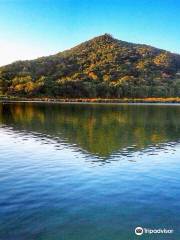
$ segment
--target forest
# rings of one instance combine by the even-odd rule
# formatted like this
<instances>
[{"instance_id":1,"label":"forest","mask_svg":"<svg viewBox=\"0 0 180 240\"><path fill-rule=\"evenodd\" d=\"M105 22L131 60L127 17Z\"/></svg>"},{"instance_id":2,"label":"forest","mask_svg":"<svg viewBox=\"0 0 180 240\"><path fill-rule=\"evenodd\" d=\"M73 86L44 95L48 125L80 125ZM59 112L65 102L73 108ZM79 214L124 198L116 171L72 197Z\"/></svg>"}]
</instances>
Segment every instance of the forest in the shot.
<instances>
[{"instance_id":1,"label":"forest","mask_svg":"<svg viewBox=\"0 0 180 240\"><path fill-rule=\"evenodd\" d=\"M47 57L42 57L34 60L22 61L18 61L0 68L0 96L32 97L75 98L135 98L158 97L180 97L180 55L171 53L167 51L143 44L138 44L130 43L113 38L109 33L96 37L73 48Z\"/></svg>"}]
</instances>

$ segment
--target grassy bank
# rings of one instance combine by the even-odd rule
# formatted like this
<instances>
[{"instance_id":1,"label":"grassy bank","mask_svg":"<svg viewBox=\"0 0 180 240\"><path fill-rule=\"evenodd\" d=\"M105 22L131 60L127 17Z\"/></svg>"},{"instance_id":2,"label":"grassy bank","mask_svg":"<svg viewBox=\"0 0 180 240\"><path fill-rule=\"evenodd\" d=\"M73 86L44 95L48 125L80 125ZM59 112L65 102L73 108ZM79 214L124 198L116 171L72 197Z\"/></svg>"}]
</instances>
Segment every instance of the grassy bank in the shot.
<instances>
[{"instance_id":1,"label":"grassy bank","mask_svg":"<svg viewBox=\"0 0 180 240\"><path fill-rule=\"evenodd\" d=\"M95 98L50 98L46 97L40 98L31 98L7 97L0 97L0 101L3 102L12 102L16 101L20 102L24 101L25 102L51 102L70 103L76 102L83 103L180 103L180 97L179 97L173 98L175 97L169 98L139 98L135 99L131 98L111 99Z\"/></svg>"}]
</instances>

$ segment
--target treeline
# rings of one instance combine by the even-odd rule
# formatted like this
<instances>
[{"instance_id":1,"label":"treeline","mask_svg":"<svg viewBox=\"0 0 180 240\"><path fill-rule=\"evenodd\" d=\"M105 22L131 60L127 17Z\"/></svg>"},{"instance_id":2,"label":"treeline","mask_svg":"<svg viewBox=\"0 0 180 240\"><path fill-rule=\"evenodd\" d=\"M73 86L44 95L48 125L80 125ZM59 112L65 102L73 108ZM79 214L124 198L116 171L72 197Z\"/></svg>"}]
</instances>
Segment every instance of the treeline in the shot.
<instances>
[{"instance_id":1,"label":"treeline","mask_svg":"<svg viewBox=\"0 0 180 240\"><path fill-rule=\"evenodd\" d=\"M129 97L134 98L157 97L176 97L180 96L180 79L173 80L172 82L167 81L162 83L163 84L151 81L151 85L145 85L144 83L134 84L130 80L123 83L115 82L117 83L112 82L92 81L69 80L69 81L54 82L48 78L39 79L38 81L34 82L29 77L21 78L21 81L14 81L9 87L7 82L0 81L0 87L1 95L17 96L24 97L40 97L45 96L49 97L74 98L82 98L80 97L89 98L118 98Z\"/></svg>"}]
</instances>

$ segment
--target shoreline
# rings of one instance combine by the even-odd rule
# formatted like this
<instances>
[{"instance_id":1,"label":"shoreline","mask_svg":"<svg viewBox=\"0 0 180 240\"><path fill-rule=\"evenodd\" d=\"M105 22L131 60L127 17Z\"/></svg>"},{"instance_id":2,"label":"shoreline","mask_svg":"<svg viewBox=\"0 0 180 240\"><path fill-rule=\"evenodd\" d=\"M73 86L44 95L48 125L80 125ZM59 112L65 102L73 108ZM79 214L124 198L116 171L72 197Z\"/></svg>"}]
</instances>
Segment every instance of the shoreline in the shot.
<instances>
[{"instance_id":1,"label":"shoreline","mask_svg":"<svg viewBox=\"0 0 180 240\"><path fill-rule=\"evenodd\" d=\"M48 98L9 98L1 97L0 99L0 103L19 103L17 102L26 103L70 103L89 103L94 104L92 103L105 104L178 104L179 106L180 102L180 97L174 98L148 98L134 99L130 98L116 99L109 99L97 98L93 99L87 98L66 98L62 99Z\"/></svg>"}]
</instances>

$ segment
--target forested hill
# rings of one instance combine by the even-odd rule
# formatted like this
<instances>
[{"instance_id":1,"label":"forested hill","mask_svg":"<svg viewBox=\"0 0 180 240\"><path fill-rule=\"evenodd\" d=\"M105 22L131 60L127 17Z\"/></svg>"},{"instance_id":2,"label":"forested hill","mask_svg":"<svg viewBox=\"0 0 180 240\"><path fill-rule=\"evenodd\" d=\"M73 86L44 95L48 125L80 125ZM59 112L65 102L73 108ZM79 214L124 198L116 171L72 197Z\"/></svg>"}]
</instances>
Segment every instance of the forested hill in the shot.
<instances>
[{"instance_id":1,"label":"forested hill","mask_svg":"<svg viewBox=\"0 0 180 240\"><path fill-rule=\"evenodd\" d=\"M84 97L93 98L97 97L108 98L133 97L153 97L180 96L180 55L171 53L167 51L159 49L146 45L129 43L115 39L110 34L105 34L83 43L71 49L51 56L39 58L35 60L27 61L19 61L0 68L0 95L36 97L38 96L55 97L66 97L71 98L76 97Z\"/></svg>"}]
</instances>

